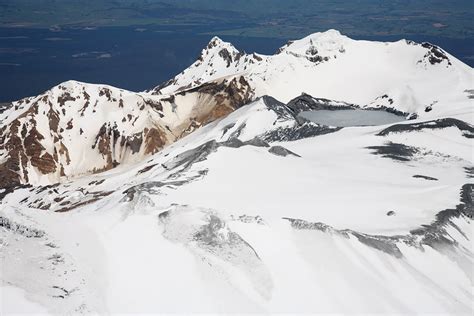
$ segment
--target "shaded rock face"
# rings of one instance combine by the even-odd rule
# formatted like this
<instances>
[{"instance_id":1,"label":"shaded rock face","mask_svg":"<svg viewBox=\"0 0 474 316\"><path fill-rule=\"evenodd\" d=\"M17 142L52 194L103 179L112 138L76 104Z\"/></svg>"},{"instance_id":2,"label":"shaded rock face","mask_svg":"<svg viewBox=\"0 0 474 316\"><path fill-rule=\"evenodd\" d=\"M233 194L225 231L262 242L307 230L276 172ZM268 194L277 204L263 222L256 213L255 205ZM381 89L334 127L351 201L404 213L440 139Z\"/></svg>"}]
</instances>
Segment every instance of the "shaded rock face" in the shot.
<instances>
[{"instance_id":1,"label":"shaded rock face","mask_svg":"<svg viewBox=\"0 0 474 316\"><path fill-rule=\"evenodd\" d=\"M199 87L183 91L177 93L177 96L181 96L185 97L193 95L197 95L198 102L195 106L195 111L179 135L179 138L186 136L200 126L204 125L226 116L235 110L248 103L254 99L254 92L247 80L242 76L230 78L203 84Z\"/></svg>"}]
</instances>

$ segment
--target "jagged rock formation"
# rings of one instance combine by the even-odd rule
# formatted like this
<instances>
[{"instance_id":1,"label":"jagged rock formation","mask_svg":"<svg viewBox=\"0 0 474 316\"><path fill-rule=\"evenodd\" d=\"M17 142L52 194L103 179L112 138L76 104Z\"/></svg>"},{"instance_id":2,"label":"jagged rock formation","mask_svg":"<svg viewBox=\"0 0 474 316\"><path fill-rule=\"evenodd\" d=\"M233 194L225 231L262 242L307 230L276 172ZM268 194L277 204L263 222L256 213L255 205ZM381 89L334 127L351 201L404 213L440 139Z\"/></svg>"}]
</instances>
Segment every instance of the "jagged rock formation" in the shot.
<instances>
[{"instance_id":1,"label":"jagged rock formation","mask_svg":"<svg viewBox=\"0 0 474 316\"><path fill-rule=\"evenodd\" d=\"M251 100L253 96L248 84L242 76L209 82L195 89L185 90L165 97L134 93L107 86L86 84L73 81L66 82L36 97L28 98L16 102L0 116L2 124L0 131L0 188L21 183L43 183L56 182L62 177L71 177L108 170L120 164L137 162L188 134L199 127L226 115Z\"/></svg>"}]
</instances>

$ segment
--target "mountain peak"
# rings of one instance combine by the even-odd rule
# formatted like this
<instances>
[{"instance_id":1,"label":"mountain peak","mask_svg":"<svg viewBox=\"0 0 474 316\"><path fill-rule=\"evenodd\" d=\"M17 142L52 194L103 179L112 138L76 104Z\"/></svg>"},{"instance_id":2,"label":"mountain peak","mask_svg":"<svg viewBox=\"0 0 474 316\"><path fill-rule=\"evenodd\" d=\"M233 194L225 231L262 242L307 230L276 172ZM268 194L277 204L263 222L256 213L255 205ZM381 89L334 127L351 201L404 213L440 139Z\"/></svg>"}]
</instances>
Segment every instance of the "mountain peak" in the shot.
<instances>
[{"instance_id":1,"label":"mountain peak","mask_svg":"<svg viewBox=\"0 0 474 316\"><path fill-rule=\"evenodd\" d=\"M221 45L225 43L227 43L222 40L222 39L217 36L215 36L209 41L208 46L208 47L212 47Z\"/></svg>"},{"instance_id":2,"label":"mountain peak","mask_svg":"<svg viewBox=\"0 0 474 316\"><path fill-rule=\"evenodd\" d=\"M336 52L345 52L344 44L348 42L351 39L341 34L338 30L331 29L324 32L319 32L311 34L299 40L289 42L284 46L279 49L279 53L285 52L287 53L306 56L314 56L318 55L323 56L332 55Z\"/></svg>"},{"instance_id":3,"label":"mountain peak","mask_svg":"<svg viewBox=\"0 0 474 316\"><path fill-rule=\"evenodd\" d=\"M347 37L340 33L340 31L333 29L328 29L327 31L321 32L316 32L309 35L308 37L335 37L333 38L342 37Z\"/></svg>"},{"instance_id":4,"label":"mountain peak","mask_svg":"<svg viewBox=\"0 0 474 316\"><path fill-rule=\"evenodd\" d=\"M234 55L240 53L239 50L234 47L231 43L223 41L223 40L216 36L214 36L202 51L201 54L200 59L204 59L207 56L211 56L211 59L217 53L222 56L223 55ZM227 51L227 54L222 52Z\"/></svg>"}]
</instances>

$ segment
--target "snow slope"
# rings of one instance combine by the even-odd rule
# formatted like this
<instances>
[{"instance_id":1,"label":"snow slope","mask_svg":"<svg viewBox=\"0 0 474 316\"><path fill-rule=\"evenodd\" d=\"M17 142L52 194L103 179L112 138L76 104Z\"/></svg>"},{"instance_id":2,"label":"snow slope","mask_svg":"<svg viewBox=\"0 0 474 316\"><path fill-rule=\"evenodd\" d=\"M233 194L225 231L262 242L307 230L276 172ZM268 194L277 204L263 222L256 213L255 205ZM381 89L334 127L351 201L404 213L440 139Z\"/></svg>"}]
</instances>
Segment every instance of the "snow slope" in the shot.
<instances>
[{"instance_id":1,"label":"snow slope","mask_svg":"<svg viewBox=\"0 0 474 316\"><path fill-rule=\"evenodd\" d=\"M245 54L239 51L230 44L214 38L195 63L164 85L156 87L153 93L168 94L181 89L198 85L204 81L237 74L244 76L255 90L255 96L270 95L284 103L304 92L317 97L344 101L362 106L377 107L385 106L407 113L413 113L426 118L459 115L472 121L467 112L472 106L468 98L469 90L473 89L473 69L439 48L428 43L418 44L410 41L402 40L395 42L377 42L353 40L333 29L326 32L312 34L302 39L291 42L281 48L277 54L270 56L255 54ZM429 107L429 112L424 111Z\"/></svg>"},{"instance_id":2,"label":"snow slope","mask_svg":"<svg viewBox=\"0 0 474 316\"><path fill-rule=\"evenodd\" d=\"M243 312L264 313L415 313L472 314L472 241L473 192L472 127L441 122L422 125L420 120L405 122L403 132L399 125L335 129L297 120L291 108L271 98L262 98L194 132L133 167L120 166L112 170L59 185L18 189L4 197L0 214L2 221L2 278L4 286L22 289L29 300L53 313L176 313L204 312L211 313ZM48 204L49 212L39 211L40 204Z\"/></svg>"},{"instance_id":3,"label":"snow slope","mask_svg":"<svg viewBox=\"0 0 474 316\"><path fill-rule=\"evenodd\" d=\"M407 42L383 43L352 40L333 30L287 44L275 56L246 55L215 37L203 51L200 59L178 76L150 92L134 93L107 86L67 82L39 96L19 101L0 115L0 185L0 281L0 307L3 314L29 312L45 314L215 313L412 314L472 315L473 311L473 273L474 161L473 152L472 69L433 45ZM323 126L306 120L298 114L308 110L344 110L361 108L372 111L378 108L400 115L400 122L380 126L346 127ZM160 132L146 137L153 127Z\"/></svg>"}]
</instances>

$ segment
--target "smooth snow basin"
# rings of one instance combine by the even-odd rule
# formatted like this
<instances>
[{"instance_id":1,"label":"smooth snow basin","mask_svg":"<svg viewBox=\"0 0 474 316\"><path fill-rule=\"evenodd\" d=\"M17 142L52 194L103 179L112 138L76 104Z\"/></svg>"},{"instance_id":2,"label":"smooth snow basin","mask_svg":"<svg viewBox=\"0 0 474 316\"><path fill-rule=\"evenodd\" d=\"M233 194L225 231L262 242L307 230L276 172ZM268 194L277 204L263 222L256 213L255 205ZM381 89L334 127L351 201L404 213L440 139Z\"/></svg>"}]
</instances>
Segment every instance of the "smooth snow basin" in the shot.
<instances>
[{"instance_id":1,"label":"smooth snow basin","mask_svg":"<svg viewBox=\"0 0 474 316\"><path fill-rule=\"evenodd\" d=\"M339 127L362 126L368 126L383 125L402 121L406 118L381 110L373 110L351 109L347 109L343 110L324 110L304 111L298 115L319 124Z\"/></svg>"}]
</instances>

